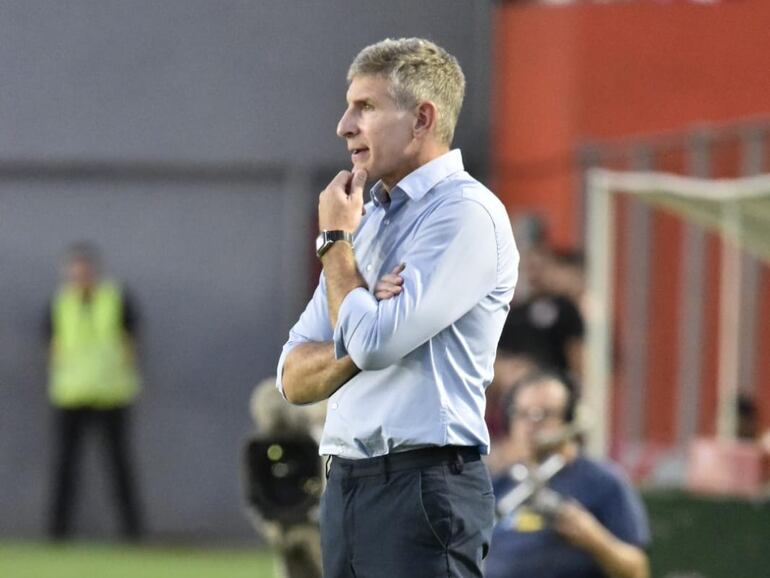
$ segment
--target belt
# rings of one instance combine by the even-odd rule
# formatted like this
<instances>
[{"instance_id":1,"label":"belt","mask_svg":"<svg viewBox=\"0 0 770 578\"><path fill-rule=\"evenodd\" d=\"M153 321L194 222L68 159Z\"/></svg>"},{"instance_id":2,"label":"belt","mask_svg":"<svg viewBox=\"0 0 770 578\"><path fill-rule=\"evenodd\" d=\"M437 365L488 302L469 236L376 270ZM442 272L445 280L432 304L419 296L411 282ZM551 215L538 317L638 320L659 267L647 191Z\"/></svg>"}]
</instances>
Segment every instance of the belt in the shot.
<instances>
[{"instance_id":1,"label":"belt","mask_svg":"<svg viewBox=\"0 0 770 578\"><path fill-rule=\"evenodd\" d=\"M331 468L342 470L343 475L350 477L360 477L412 469L418 469L447 464L453 467L455 473L461 472L463 464L480 460L480 454L478 448L474 446L435 446L388 454L371 458L358 459L354 460L333 456L331 462Z\"/></svg>"}]
</instances>

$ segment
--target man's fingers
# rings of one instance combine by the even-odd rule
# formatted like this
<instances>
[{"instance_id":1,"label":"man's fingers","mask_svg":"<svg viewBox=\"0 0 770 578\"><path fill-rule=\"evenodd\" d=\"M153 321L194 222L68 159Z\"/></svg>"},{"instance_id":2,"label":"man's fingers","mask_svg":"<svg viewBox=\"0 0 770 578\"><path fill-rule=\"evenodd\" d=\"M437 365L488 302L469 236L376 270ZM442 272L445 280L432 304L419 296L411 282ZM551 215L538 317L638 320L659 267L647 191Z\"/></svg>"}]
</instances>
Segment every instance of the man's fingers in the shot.
<instances>
[{"instance_id":1,"label":"man's fingers","mask_svg":"<svg viewBox=\"0 0 770 578\"><path fill-rule=\"evenodd\" d=\"M375 295L376 299L380 301L392 298L397 296L401 291L401 287L397 287L390 288L382 288L375 290Z\"/></svg>"},{"instance_id":2,"label":"man's fingers","mask_svg":"<svg viewBox=\"0 0 770 578\"><path fill-rule=\"evenodd\" d=\"M382 276L378 281L375 287L374 295L379 300L391 298L396 296L401 293L403 289L402 286L404 281L400 274L404 270L405 264L402 263L398 265L389 273Z\"/></svg>"},{"instance_id":3,"label":"man's fingers","mask_svg":"<svg viewBox=\"0 0 770 578\"><path fill-rule=\"evenodd\" d=\"M324 190L319 194L319 203L321 198L332 196L334 195L335 191L347 194L348 193L352 177L352 173L346 170L342 170L332 179Z\"/></svg>"},{"instance_id":4,"label":"man's fingers","mask_svg":"<svg viewBox=\"0 0 770 578\"><path fill-rule=\"evenodd\" d=\"M392 298L396 296L402 292L401 283L404 281L395 275L384 275L378 282L375 287L374 295L378 300L382 300Z\"/></svg>"},{"instance_id":5,"label":"man's fingers","mask_svg":"<svg viewBox=\"0 0 770 578\"><path fill-rule=\"evenodd\" d=\"M392 269L390 273L383 275L378 281L375 287L374 295L378 301L393 298L400 294L403 290L403 284L404 280L401 274L405 268L405 263L401 263Z\"/></svg>"},{"instance_id":6,"label":"man's fingers","mask_svg":"<svg viewBox=\"0 0 770 578\"><path fill-rule=\"evenodd\" d=\"M382 291L401 292L402 288L400 284L392 283L387 281L381 280L375 287L375 291Z\"/></svg>"},{"instance_id":7,"label":"man's fingers","mask_svg":"<svg viewBox=\"0 0 770 578\"><path fill-rule=\"evenodd\" d=\"M343 189L341 190L347 191L352 177L352 173L347 170L341 170L334 178L330 183L328 188L339 187Z\"/></svg>"},{"instance_id":8,"label":"man's fingers","mask_svg":"<svg viewBox=\"0 0 770 578\"><path fill-rule=\"evenodd\" d=\"M359 196L363 199L363 189L365 185L367 177L366 171L362 169L356 169L352 174L352 179L350 183L350 192L351 196Z\"/></svg>"},{"instance_id":9,"label":"man's fingers","mask_svg":"<svg viewBox=\"0 0 770 578\"><path fill-rule=\"evenodd\" d=\"M403 284L403 278L396 274L385 274L380 280L380 282L384 282L393 285L399 285Z\"/></svg>"}]
</instances>

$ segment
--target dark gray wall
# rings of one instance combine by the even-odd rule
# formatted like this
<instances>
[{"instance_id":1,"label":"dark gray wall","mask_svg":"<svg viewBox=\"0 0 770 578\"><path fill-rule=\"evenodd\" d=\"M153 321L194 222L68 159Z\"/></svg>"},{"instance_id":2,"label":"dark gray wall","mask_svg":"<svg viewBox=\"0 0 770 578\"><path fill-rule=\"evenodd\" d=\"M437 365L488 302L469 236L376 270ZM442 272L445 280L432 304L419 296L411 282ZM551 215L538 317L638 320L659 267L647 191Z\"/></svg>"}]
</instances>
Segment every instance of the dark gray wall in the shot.
<instances>
[{"instance_id":1,"label":"dark gray wall","mask_svg":"<svg viewBox=\"0 0 770 578\"><path fill-rule=\"evenodd\" d=\"M482 159L486 144L489 61L489 5L483 0L390 0L384 3L346 0L302 1L167 0L91 1L22 0L0 4L0 158L55 157L208 160L240 159L300 163L347 163L334 131L344 104L346 70L357 50L383 37L426 36L442 44L459 58L468 76L468 99L458 131L458 142L474 143L469 153Z\"/></svg>"},{"instance_id":2,"label":"dark gray wall","mask_svg":"<svg viewBox=\"0 0 770 578\"><path fill-rule=\"evenodd\" d=\"M337 169L349 165L343 144L333 133L344 104L345 71L358 49L384 37L419 35L432 38L457 55L468 77L468 94L456 139L470 165L482 171L486 167L489 78L489 4L483 1L395 0L380 4L345 1L81 1L24 1L0 3L0 489L0 536L36 536L44 529L51 452L51 418L45 396L45 356L39 333L41 311L56 282L57 260L65 244L88 237L102 245L109 270L129 284L141 307L144 319L142 347L146 389L135 411L135 449L145 505L154 535L210 539L244 538L252 534L240 510L237 468L239 445L251 428L246 404L254 383L273 372L280 346L309 293L316 273L311 251L316 193ZM91 443L88 452L77 526L87 535L111 534L115 529L105 476L98 464L98 445Z\"/></svg>"},{"instance_id":3,"label":"dark gray wall","mask_svg":"<svg viewBox=\"0 0 770 578\"><path fill-rule=\"evenodd\" d=\"M45 360L40 331L42 312L56 279L57 249L79 238L95 239L103 247L108 271L126 282L139 305L142 318L141 347L146 388L135 412L135 447L140 470L140 479L153 531L162 535L189 532L234 534L245 525L238 513L237 458L238 446L250 428L246 402L255 382L271 373L282 341L280 304L284 287L276 278L282 267L280 185L229 184L209 185L158 183L59 182L54 193L48 183L13 182L0 184L0 244L3 248L3 271L0 292L0 378L2 397L0 452L3 494L0 527L6 533L33 533L43 525L48 470L53 444L45 395ZM99 506L106 496L104 474L91 458L90 474L81 478L82 527L90 532L111 531L110 509ZM91 440L90 452L101 451L96 439Z\"/></svg>"}]
</instances>

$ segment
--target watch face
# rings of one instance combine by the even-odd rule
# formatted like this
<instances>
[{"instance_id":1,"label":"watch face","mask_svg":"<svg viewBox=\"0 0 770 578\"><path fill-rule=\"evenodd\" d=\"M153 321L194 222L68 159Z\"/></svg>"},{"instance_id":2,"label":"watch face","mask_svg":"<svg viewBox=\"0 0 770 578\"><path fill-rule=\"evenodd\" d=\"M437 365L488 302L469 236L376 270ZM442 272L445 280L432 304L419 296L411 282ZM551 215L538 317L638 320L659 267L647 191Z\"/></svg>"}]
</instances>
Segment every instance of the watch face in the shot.
<instances>
[{"instance_id":1,"label":"watch face","mask_svg":"<svg viewBox=\"0 0 770 578\"><path fill-rule=\"evenodd\" d=\"M316 239L316 253L319 258L337 241L347 241L352 247L352 234L342 231L334 230L332 231L322 231Z\"/></svg>"}]
</instances>

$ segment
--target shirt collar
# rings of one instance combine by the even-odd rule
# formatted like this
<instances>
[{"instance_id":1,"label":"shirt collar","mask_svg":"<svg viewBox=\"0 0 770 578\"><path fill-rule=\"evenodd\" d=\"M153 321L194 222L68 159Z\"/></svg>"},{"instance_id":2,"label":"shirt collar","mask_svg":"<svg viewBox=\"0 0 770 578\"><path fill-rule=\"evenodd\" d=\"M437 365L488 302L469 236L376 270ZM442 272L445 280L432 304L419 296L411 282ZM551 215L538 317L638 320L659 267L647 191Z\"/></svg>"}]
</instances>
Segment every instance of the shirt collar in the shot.
<instances>
[{"instance_id":1,"label":"shirt collar","mask_svg":"<svg viewBox=\"0 0 770 578\"><path fill-rule=\"evenodd\" d=\"M465 170L460 149L454 149L421 166L406 176L394 187L401 190L410 198L415 201L420 199L437 184L450 175ZM378 181L370 190L370 194L375 206L379 206L385 201L386 197L382 181Z\"/></svg>"}]
</instances>

